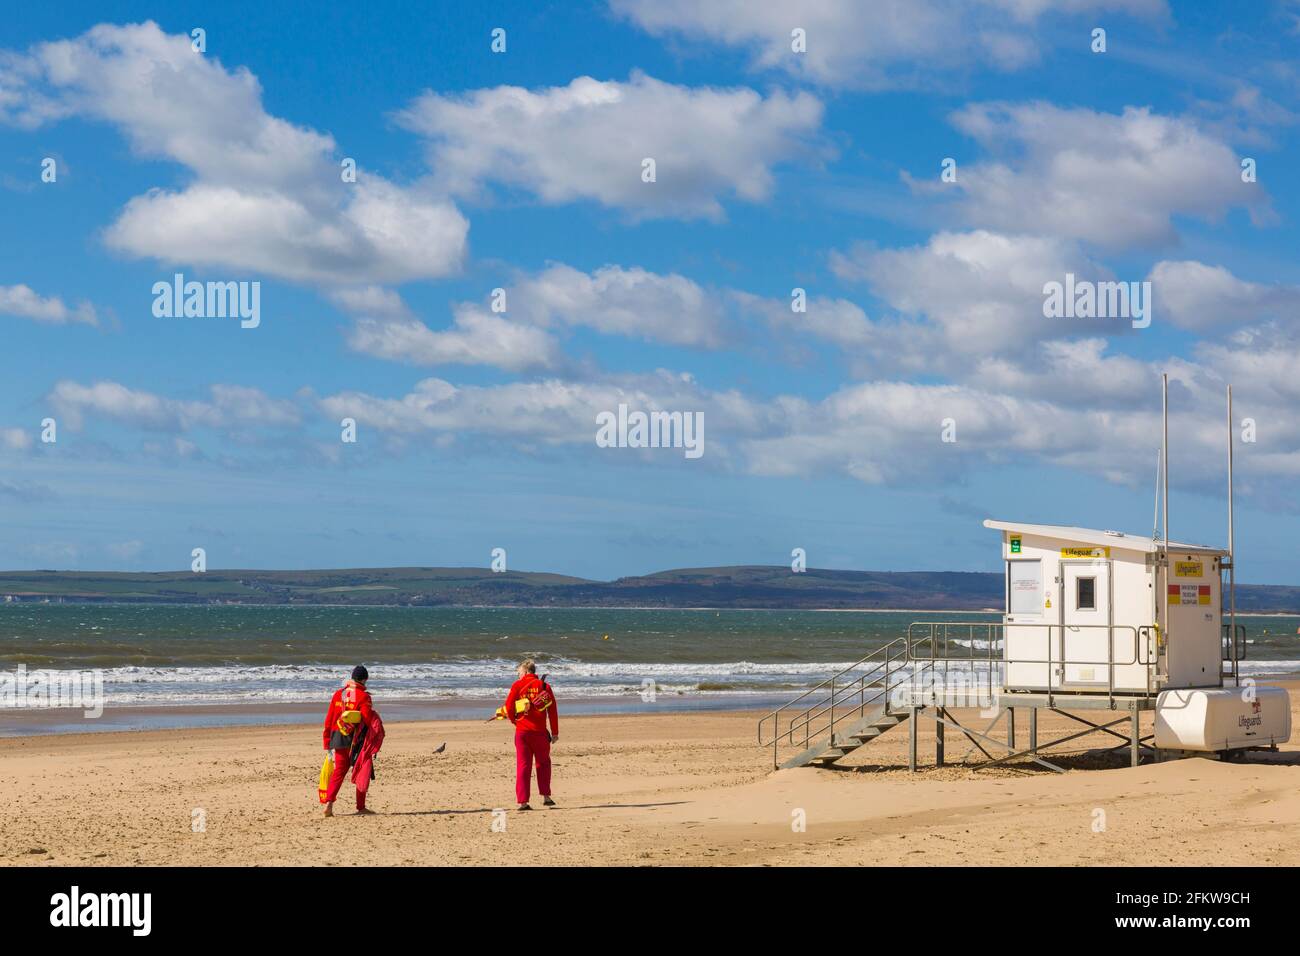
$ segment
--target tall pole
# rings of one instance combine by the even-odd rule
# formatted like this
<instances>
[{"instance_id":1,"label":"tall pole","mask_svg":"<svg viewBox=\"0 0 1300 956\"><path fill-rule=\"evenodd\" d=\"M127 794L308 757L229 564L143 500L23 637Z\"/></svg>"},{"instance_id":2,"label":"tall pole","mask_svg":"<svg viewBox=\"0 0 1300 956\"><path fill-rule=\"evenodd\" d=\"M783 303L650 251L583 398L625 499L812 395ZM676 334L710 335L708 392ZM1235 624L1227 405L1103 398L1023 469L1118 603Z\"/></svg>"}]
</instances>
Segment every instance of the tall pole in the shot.
<instances>
[{"instance_id":1,"label":"tall pole","mask_svg":"<svg viewBox=\"0 0 1300 956\"><path fill-rule=\"evenodd\" d=\"M1168 377L1166 372L1162 376L1162 454L1163 468L1162 472L1163 490L1163 531L1165 558L1167 564L1169 546L1168 509Z\"/></svg>"},{"instance_id":2,"label":"tall pole","mask_svg":"<svg viewBox=\"0 0 1300 956\"><path fill-rule=\"evenodd\" d=\"M1230 631L1229 635L1232 657L1234 682L1239 686L1237 634L1235 620L1235 556L1233 475L1234 453L1232 387L1229 383L1226 388L1227 400L1228 479L1228 542L1229 564L1230 616Z\"/></svg>"},{"instance_id":3,"label":"tall pole","mask_svg":"<svg viewBox=\"0 0 1300 956\"><path fill-rule=\"evenodd\" d=\"M1153 506L1153 530L1152 541L1155 542L1159 540L1159 527L1161 492L1162 451L1159 447L1157 450L1157 470L1155 478L1155 484Z\"/></svg>"},{"instance_id":4,"label":"tall pole","mask_svg":"<svg viewBox=\"0 0 1300 956\"><path fill-rule=\"evenodd\" d=\"M1168 450L1168 374L1162 373L1162 453L1163 469L1162 473L1163 489L1163 533L1164 545L1161 565L1163 572L1158 600L1163 600L1164 612L1164 628L1163 641L1165 648L1169 646L1170 615L1168 611L1169 545L1168 510L1169 459Z\"/></svg>"},{"instance_id":5,"label":"tall pole","mask_svg":"<svg viewBox=\"0 0 1300 956\"><path fill-rule=\"evenodd\" d=\"M1160 539L1160 528L1161 486L1163 466L1163 448L1157 446L1157 465L1153 501L1153 519L1152 544L1158 547ZM1166 596L1158 591L1162 587L1157 570L1156 575L1156 586L1153 590L1152 620L1158 624L1160 613L1160 601L1167 600ZM1157 660L1152 660L1152 649L1149 644L1147 651L1147 659L1148 687L1152 663L1158 665L1159 640L1155 649Z\"/></svg>"}]
</instances>

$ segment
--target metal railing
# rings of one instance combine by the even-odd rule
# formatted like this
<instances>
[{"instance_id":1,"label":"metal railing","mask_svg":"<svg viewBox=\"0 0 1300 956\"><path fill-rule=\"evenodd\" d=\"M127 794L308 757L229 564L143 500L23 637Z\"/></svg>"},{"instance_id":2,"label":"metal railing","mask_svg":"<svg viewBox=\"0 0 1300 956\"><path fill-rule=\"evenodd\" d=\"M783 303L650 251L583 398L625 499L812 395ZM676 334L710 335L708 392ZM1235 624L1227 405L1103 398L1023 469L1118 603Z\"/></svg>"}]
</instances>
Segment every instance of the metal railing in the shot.
<instances>
[{"instance_id":1,"label":"metal railing","mask_svg":"<svg viewBox=\"0 0 1300 956\"><path fill-rule=\"evenodd\" d=\"M1234 652L1233 639L1230 633L1232 626L1228 623L1223 623L1221 635L1222 662L1232 664L1228 670L1221 670L1221 677L1231 677L1238 685L1240 681L1239 663L1247 658L1246 626L1241 624L1236 625L1235 634L1235 655Z\"/></svg>"},{"instance_id":2,"label":"metal railing","mask_svg":"<svg viewBox=\"0 0 1300 956\"><path fill-rule=\"evenodd\" d=\"M773 748L773 765L778 766L782 745L804 751L822 743L836 744L835 728L863 717L868 709L879 709L883 715L916 706L994 706L1006 685L1008 668L1019 665L1042 667L1046 676L1041 688L1052 707L1057 694L1105 694L1112 708L1117 692L1127 699L1155 697L1154 679L1163 635L1157 625L963 622L934 622L910 623L906 636L893 640L762 717L758 724L758 745ZM1065 634L1089 629L1106 631L1106 654L1093 659L1069 659L1057 649L1066 647ZM1006 638L1011 628L1038 629L1045 642L1044 652L1030 656L1007 657ZM1105 667L1106 682L1068 680L1067 667ZM951 703L954 672L958 683L967 691L981 686L985 692L978 702ZM1129 678L1116 682L1116 668L1143 667L1143 685L1135 687ZM1245 625L1236 626L1237 661L1245 659ZM1228 624L1223 633L1224 661L1233 661ZM1222 676L1237 677L1235 668ZM1122 651L1131 645L1131 655Z\"/></svg>"},{"instance_id":3,"label":"metal railing","mask_svg":"<svg viewBox=\"0 0 1300 956\"><path fill-rule=\"evenodd\" d=\"M890 693L901 685L912 680L911 668L907 663L907 638L897 638L816 685L760 719L758 726L758 742L761 747L772 746L774 767L778 765L781 745L806 750L824 741L834 741L835 728L850 719L859 720L869 708L879 707L888 713Z\"/></svg>"},{"instance_id":4,"label":"metal railing","mask_svg":"<svg viewBox=\"0 0 1300 956\"><path fill-rule=\"evenodd\" d=\"M1017 665L1042 666L1047 677L1041 688L1050 696L1058 692L1075 692L1100 694L1103 688L1100 682L1068 681L1067 667L1106 667L1105 693L1112 705L1116 691L1116 668L1142 665L1145 671L1143 688L1121 684L1118 690L1127 695L1153 696L1152 679L1153 652L1158 641L1158 629L1153 626L1090 624L976 622L914 622L908 629L908 661L926 661L947 680L952 671L974 673L976 663L987 669L988 698L994 698L994 665L1001 665L1004 688L1009 667ZM1056 649L1065 647L1065 634L1085 630L1106 631L1106 656L1087 659L1069 659ZM1044 640L1044 652L1027 657L1008 657L1005 638L1012 627L1040 631ZM1132 636L1132 656L1127 659L1116 660L1116 636L1125 632ZM954 655L951 650L954 643L967 653ZM953 638L954 628L966 638ZM924 629L919 638L917 629Z\"/></svg>"},{"instance_id":5,"label":"metal railing","mask_svg":"<svg viewBox=\"0 0 1300 956\"><path fill-rule=\"evenodd\" d=\"M983 664L986 671L987 699L992 700L994 695L995 668L1002 664L1005 647L1002 622L914 622L909 625L907 633L908 661L928 661L932 675L942 674L945 689L950 685L953 668L960 674L977 675L976 664ZM950 653L953 644L966 650L965 655ZM953 637L954 629L966 637ZM978 654L982 642L985 655ZM919 628L924 628L925 632L918 637ZM977 636L979 632L984 635L982 640ZM924 652L928 645L929 653Z\"/></svg>"}]
</instances>

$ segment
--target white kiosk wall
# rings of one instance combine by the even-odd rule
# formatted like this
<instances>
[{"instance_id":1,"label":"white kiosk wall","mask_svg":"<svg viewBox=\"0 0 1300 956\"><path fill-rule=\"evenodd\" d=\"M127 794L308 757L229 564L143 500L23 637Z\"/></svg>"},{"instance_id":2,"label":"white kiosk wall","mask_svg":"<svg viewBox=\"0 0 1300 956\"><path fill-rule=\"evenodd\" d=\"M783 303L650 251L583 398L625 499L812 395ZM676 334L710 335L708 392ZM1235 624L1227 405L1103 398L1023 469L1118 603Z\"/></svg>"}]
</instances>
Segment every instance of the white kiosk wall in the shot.
<instances>
[{"instance_id":1,"label":"white kiosk wall","mask_svg":"<svg viewBox=\"0 0 1300 956\"><path fill-rule=\"evenodd\" d=\"M1159 605L1159 618L1162 630L1172 638L1162 649L1161 672L1168 675L1168 686L1180 688L1221 687L1222 651L1222 578L1219 554L1174 550L1171 545L1170 573L1164 586L1165 598Z\"/></svg>"},{"instance_id":2,"label":"white kiosk wall","mask_svg":"<svg viewBox=\"0 0 1300 956\"><path fill-rule=\"evenodd\" d=\"M1141 628L1153 623L1155 612L1155 574L1144 551L1115 546L1083 545L1068 538L1009 532L1003 535L1007 572L1006 683L1007 690L1041 691L1045 690L1104 691L1110 686L1110 662L1114 661L1114 686L1117 691L1147 691L1149 662L1155 657Z\"/></svg>"}]
</instances>

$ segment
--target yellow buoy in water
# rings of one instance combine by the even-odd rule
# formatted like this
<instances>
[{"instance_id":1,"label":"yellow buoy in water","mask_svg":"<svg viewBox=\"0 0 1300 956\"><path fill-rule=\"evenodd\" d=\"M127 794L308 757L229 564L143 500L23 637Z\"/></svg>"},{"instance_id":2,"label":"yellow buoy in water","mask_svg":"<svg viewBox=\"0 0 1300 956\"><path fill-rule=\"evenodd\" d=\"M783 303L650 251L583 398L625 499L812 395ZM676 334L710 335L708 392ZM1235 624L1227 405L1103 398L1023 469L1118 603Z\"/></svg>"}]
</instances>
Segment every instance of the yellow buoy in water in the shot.
<instances>
[{"instance_id":1,"label":"yellow buoy in water","mask_svg":"<svg viewBox=\"0 0 1300 956\"><path fill-rule=\"evenodd\" d=\"M609 634L605 634L602 639L605 640L610 640Z\"/></svg>"}]
</instances>

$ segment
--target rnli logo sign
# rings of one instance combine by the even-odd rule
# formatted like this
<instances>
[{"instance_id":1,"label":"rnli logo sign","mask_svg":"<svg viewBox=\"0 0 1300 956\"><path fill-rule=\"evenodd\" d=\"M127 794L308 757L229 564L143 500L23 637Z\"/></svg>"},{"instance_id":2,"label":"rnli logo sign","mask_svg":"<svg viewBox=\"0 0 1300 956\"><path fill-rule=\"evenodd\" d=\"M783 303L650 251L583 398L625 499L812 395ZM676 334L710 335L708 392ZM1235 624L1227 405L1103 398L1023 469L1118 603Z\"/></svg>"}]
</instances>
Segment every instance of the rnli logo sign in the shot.
<instances>
[{"instance_id":1,"label":"rnli logo sign","mask_svg":"<svg viewBox=\"0 0 1300 956\"><path fill-rule=\"evenodd\" d=\"M1256 728L1262 726L1261 703L1258 699L1251 702L1252 716L1240 715L1238 719L1238 726L1246 731L1248 735L1253 735L1254 731L1250 728Z\"/></svg>"}]
</instances>

